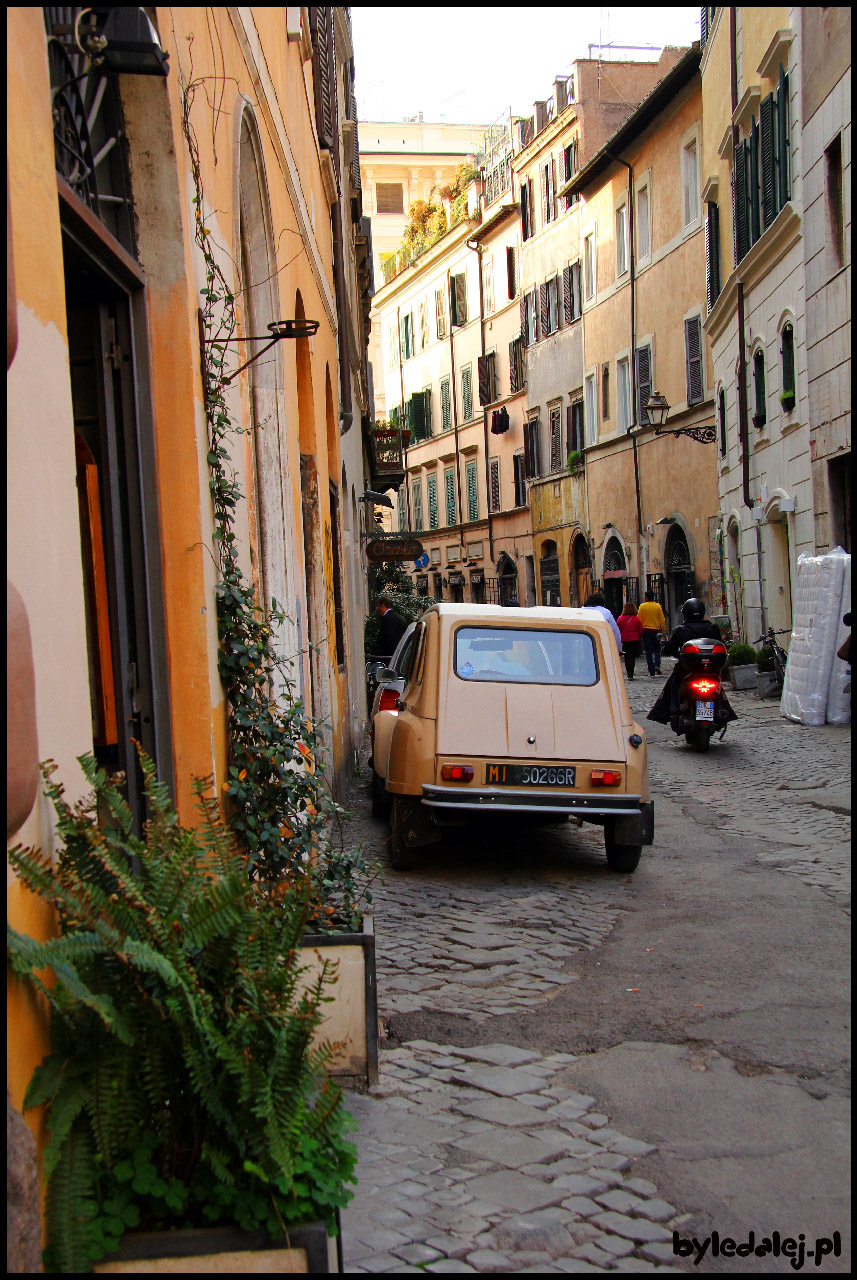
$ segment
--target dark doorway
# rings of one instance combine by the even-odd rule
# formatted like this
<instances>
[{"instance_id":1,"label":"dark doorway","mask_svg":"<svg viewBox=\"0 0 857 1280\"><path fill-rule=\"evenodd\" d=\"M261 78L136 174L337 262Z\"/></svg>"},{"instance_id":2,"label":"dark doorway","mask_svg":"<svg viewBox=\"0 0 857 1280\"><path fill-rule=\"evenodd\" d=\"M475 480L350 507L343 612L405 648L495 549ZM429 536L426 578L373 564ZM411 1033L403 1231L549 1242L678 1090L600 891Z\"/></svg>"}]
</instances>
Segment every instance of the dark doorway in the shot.
<instances>
[{"instance_id":1,"label":"dark doorway","mask_svg":"<svg viewBox=\"0 0 857 1280\"><path fill-rule=\"evenodd\" d=\"M624 551L619 539L614 536L610 538L605 552L603 578L603 592L607 606L617 618L622 611L624 590L624 583L627 576L627 568Z\"/></svg>"},{"instance_id":2,"label":"dark doorway","mask_svg":"<svg viewBox=\"0 0 857 1280\"><path fill-rule=\"evenodd\" d=\"M541 595L540 601L543 606L557 606L561 604L559 562L557 552L556 543L552 541L547 541L542 546L539 564L540 591Z\"/></svg>"},{"instance_id":3,"label":"dark doorway","mask_svg":"<svg viewBox=\"0 0 857 1280\"><path fill-rule=\"evenodd\" d=\"M681 620L681 610L684 602L695 595L695 579L688 546L684 531L677 525L673 525L668 535L665 549L666 583L667 606L665 611L669 628L675 627Z\"/></svg>"},{"instance_id":4,"label":"dark doorway","mask_svg":"<svg viewBox=\"0 0 857 1280\"><path fill-rule=\"evenodd\" d=\"M499 602L502 607L515 607L519 605L517 568L513 560L504 553L498 565Z\"/></svg>"},{"instance_id":5,"label":"dark doorway","mask_svg":"<svg viewBox=\"0 0 857 1280\"><path fill-rule=\"evenodd\" d=\"M579 534L575 539L573 545L573 568L570 577L570 598L572 607L581 607L591 591L591 561L585 538Z\"/></svg>"},{"instance_id":6,"label":"dark doorway","mask_svg":"<svg viewBox=\"0 0 857 1280\"><path fill-rule=\"evenodd\" d=\"M87 639L93 749L98 765L117 776L138 830L145 819L142 780L133 743L135 738L157 762L147 582L139 444L135 409L138 393L134 374L132 318L127 295L103 276L96 265L74 242L64 240L66 305Z\"/></svg>"},{"instance_id":7,"label":"dark doorway","mask_svg":"<svg viewBox=\"0 0 857 1280\"><path fill-rule=\"evenodd\" d=\"M851 478L850 452L830 460L828 464L830 513L829 520L829 531L830 547L840 546L846 552L851 553Z\"/></svg>"}]
</instances>

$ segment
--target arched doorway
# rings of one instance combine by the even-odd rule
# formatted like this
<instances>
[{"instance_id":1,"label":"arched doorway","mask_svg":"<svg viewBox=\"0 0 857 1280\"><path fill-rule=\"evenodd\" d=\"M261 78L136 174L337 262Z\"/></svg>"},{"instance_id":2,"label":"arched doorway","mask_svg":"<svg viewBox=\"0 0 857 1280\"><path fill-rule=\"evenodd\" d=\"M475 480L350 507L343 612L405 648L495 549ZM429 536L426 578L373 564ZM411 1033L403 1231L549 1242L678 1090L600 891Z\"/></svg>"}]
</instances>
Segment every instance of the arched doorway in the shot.
<instances>
[{"instance_id":1,"label":"arched doorway","mask_svg":"<svg viewBox=\"0 0 857 1280\"><path fill-rule=\"evenodd\" d=\"M561 605L559 563L556 542L547 539L542 545L539 566L540 592L540 604L545 605Z\"/></svg>"},{"instance_id":2,"label":"arched doorway","mask_svg":"<svg viewBox=\"0 0 857 1280\"><path fill-rule=\"evenodd\" d=\"M767 624L777 631L791 632L792 623L791 581L788 524L786 514L777 511L770 515L766 531L767 555L765 574L766 604L768 608ZM781 637L787 647L790 636Z\"/></svg>"},{"instance_id":3,"label":"arched doorway","mask_svg":"<svg viewBox=\"0 0 857 1280\"><path fill-rule=\"evenodd\" d=\"M627 574L627 566L623 547L618 537L612 536L609 540L605 549L603 575L604 593L607 606L616 618L622 612L624 583Z\"/></svg>"},{"instance_id":4,"label":"arched doorway","mask_svg":"<svg viewBox=\"0 0 857 1280\"><path fill-rule=\"evenodd\" d=\"M585 537L580 533L574 540L572 548L572 567L570 575L570 600L573 607L581 607L591 591L591 559Z\"/></svg>"},{"instance_id":5,"label":"arched doorway","mask_svg":"<svg viewBox=\"0 0 857 1280\"><path fill-rule=\"evenodd\" d=\"M681 609L685 601L695 595L695 578L686 537L680 526L673 525L668 535L665 550L667 609L667 622L670 627L676 626L681 620Z\"/></svg>"},{"instance_id":6,"label":"arched doorway","mask_svg":"<svg viewBox=\"0 0 857 1280\"><path fill-rule=\"evenodd\" d=\"M517 568L514 561L504 551L498 563L498 577L499 597L501 606L508 607L518 606L519 602L518 593L518 587Z\"/></svg>"}]
</instances>

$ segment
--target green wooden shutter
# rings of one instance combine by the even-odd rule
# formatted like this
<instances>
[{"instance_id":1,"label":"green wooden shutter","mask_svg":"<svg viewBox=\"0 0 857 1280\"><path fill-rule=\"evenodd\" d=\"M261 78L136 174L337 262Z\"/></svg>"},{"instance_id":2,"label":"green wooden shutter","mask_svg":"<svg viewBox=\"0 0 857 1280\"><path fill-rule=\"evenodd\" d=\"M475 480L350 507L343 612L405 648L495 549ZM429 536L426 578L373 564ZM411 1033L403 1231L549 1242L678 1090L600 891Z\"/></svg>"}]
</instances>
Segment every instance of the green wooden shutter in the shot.
<instances>
[{"instance_id":1,"label":"green wooden shutter","mask_svg":"<svg viewBox=\"0 0 857 1280\"><path fill-rule=\"evenodd\" d=\"M404 486L399 489L398 498L398 528L399 532L403 532L407 531L406 496L406 490Z\"/></svg>"},{"instance_id":2,"label":"green wooden shutter","mask_svg":"<svg viewBox=\"0 0 857 1280\"><path fill-rule=\"evenodd\" d=\"M473 416L472 367L468 365L462 369L461 379L462 399L462 414L464 422L468 422Z\"/></svg>"},{"instance_id":3,"label":"green wooden shutter","mask_svg":"<svg viewBox=\"0 0 857 1280\"><path fill-rule=\"evenodd\" d=\"M776 104L774 94L769 94L761 101L760 108L761 178L762 216L763 227L767 229L774 220L778 211L778 185L775 169L776 142L775 137L776 113Z\"/></svg>"},{"instance_id":4,"label":"green wooden shutter","mask_svg":"<svg viewBox=\"0 0 857 1280\"><path fill-rule=\"evenodd\" d=\"M719 209L717 203L709 202L705 230L706 274L707 308L710 313L721 291L720 278L720 252Z\"/></svg>"},{"instance_id":5,"label":"green wooden shutter","mask_svg":"<svg viewBox=\"0 0 857 1280\"><path fill-rule=\"evenodd\" d=\"M436 308L436 319L437 335L438 339L446 337L446 317L444 295L444 289L440 289L435 292Z\"/></svg>"},{"instance_id":6,"label":"green wooden shutter","mask_svg":"<svg viewBox=\"0 0 857 1280\"><path fill-rule=\"evenodd\" d=\"M415 392L409 403L411 424L415 439L424 439L428 436L425 407L425 396L423 392Z\"/></svg>"},{"instance_id":7,"label":"green wooden shutter","mask_svg":"<svg viewBox=\"0 0 857 1280\"><path fill-rule=\"evenodd\" d=\"M726 415L725 392L721 387L718 399L719 433L719 448L721 457L725 457L727 452L727 436Z\"/></svg>"},{"instance_id":8,"label":"green wooden shutter","mask_svg":"<svg viewBox=\"0 0 857 1280\"><path fill-rule=\"evenodd\" d=\"M491 357L487 355L478 357L477 362L477 373L478 397L480 406L484 406L492 402L493 398L491 394L490 383L490 375L489 366Z\"/></svg>"},{"instance_id":9,"label":"green wooden shutter","mask_svg":"<svg viewBox=\"0 0 857 1280\"><path fill-rule=\"evenodd\" d=\"M784 327L782 334L782 380L784 393L794 393L796 388L795 377L794 344L793 327L789 324Z\"/></svg>"},{"instance_id":10,"label":"green wooden shutter","mask_svg":"<svg viewBox=\"0 0 857 1280\"><path fill-rule=\"evenodd\" d=\"M453 526L457 523L456 516L456 503L455 492L454 473L452 469L447 469L444 474L444 478L446 505L447 526Z\"/></svg>"},{"instance_id":11,"label":"green wooden shutter","mask_svg":"<svg viewBox=\"0 0 857 1280\"><path fill-rule=\"evenodd\" d=\"M421 532L423 527L422 512L422 488L420 479L415 479L412 483L412 504L413 526L414 532Z\"/></svg>"},{"instance_id":12,"label":"green wooden shutter","mask_svg":"<svg viewBox=\"0 0 857 1280\"><path fill-rule=\"evenodd\" d=\"M764 353L760 349L755 353L753 364L756 412L755 417L755 424L757 428L763 426L766 421L766 397Z\"/></svg>"},{"instance_id":13,"label":"green wooden shutter","mask_svg":"<svg viewBox=\"0 0 857 1280\"><path fill-rule=\"evenodd\" d=\"M540 328L540 336L544 338L550 331L549 325L548 302L548 290L547 283L539 285L539 306Z\"/></svg>"},{"instance_id":14,"label":"green wooden shutter","mask_svg":"<svg viewBox=\"0 0 857 1280\"><path fill-rule=\"evenodd\" d=\"M489 460L490 483L490 501L492 514L500 511L500 459L496 457Z\"/></svg>"},{"instance_id":15,"label":"green wooden shutter","mask_svg":"<svg viewBox=\"0 0 857 1280\"><path fill-rule=\"evenodd\" d=\"M427 480L428 497L429 519L429 528L433 530L439 528L438 513L438 502L437 479L436 475L430 474Z\"/></svg>"},{"instance_id":16,"label":"green wooden shutter","mask_svg":"<svg viewBox=\"0 0 857 1280\"><path fill-rule=\"evenodd\" d=\"M520 303L521 340L523 346L527 347L527 294L521 296Z\"/></svg>"},{"instance_id":17,"label":"green wooden shutter","mask_svg":"<svg viewBox=\"0 0 857 1280\"><path fill-rule=\"evenodd\" d=\"M790 122L789 99L789 79L781 63L779 73L779 85L777 97L777 157L778 161L779 207L783 207L790 200Z\"/></svg>"},{"instance_id":18,"label":"green wooden shutter","mask_svg":"<svg viewBox=\"0 0 857 1280\"><path fill-rule=\"evenodd\" d=\"M470 522L477 521L479 517L478 508L477 465L476 461L468 461L466 467L466 475L468 510L468 518Z\"/></svg>"},{"instance_id":19,"label":"green wooden shutter","mask_svg":"<svg viewBox=\"0 0 857 1280\"><path fill-rule=\"evenodd\" d=\"M751 245L760 238L761 232L760 193L760 182L759 161L760 157L759 130L757 122L753 118L751 126L751 135L749 141L750 172L748 193L750 209L750 223Z\"/></svg>"},{"instance_id":20,"label":"green wooden shutter","mask_svg":"<svg viewBox=\"0 0 857 1280\"><path fill-rule=\"evenodd\" d=\"M748 176L749 162L749 141L743 140L736 149L733 175L734 183L734 218L736 265L745 257L751 245L750 232Z\"/></svg>"},{"instance_id":21,"label":"green wooden shutter","mask_svg":"<svg viewBox=\"0 0 857 1280\"><path fill-rule=\"evenodd\" d=\"M515 250L514 246L507 246L506 252L507 266L507 291L509 300L513 300L517 293L516 269L515 258Z\"/></svg>"},{"instance_id":22,"label":"green wooden shutter","mask_svg":"<svg viewBox=\"0 0 857 1280\"><path fill-rule=\"evenodd\" d=\"M688 406L696 405L702 401L704 397L703 355L701 321L699 317L693 317L685 321L686 371L687 401Z\"/></svg>"},{"instance_id":23,"label":"green wooden shutter","mask_svg":"<svg viewBox=\"0 0 857 1280\"><path fill-rule=\"evenodd\" d=\"M517 347L518 340L516 339L509 344L510 389L510 394L515 394L519 391L518 380Z\"/></svg>"},{"instance_id":24,"label":"green wooden shutter","mask_svg":"<svg viewBox=\"0 0 857 1280\"><path fill-rule=\"evenodd\" d=\"M444 378L440 383L441 396L442 430L447 432L451 427L451 406L450 385L449 378Z\"/></svg>"},{"instance_id":25,"label":"green wooden shutter","mask_svg":"<svg viewBox=\"0 0 857 1280\"><path fill-rule=\"evenodd\" d=\"M649 345L637 349L637 385L638 403L637 407L638 423L648 425L650 421L648 413L643 407L646 403L651 393L651 349Z\"/></svg>"}]
</instances>

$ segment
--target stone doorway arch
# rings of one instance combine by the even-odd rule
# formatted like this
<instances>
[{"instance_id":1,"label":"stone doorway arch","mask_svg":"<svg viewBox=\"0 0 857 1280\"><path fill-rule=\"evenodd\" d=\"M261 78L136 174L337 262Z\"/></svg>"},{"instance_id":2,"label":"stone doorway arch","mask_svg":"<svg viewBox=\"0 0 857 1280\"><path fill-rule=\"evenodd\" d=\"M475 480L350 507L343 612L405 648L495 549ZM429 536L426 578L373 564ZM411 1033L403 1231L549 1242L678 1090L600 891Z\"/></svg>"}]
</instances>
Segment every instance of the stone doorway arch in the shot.
<instances>
[{"instance_id":1,"label":"stone doorway arch","mask_svg":"<svg viewBox=\"0 0 857 1280\"><path fill-rule=\"evenodd\" d=\"M695 595L695 576L686 537L682 528L676 524L670 530L666 541L664 562L665 566L667 605L667 622L671 629L681 621L681 609L685 601Z\"/></svg>"},{"instance_id":2,"label":"stone doorway arch","mask_svg":"<svg viewBox=\"0 0 857 1280\"><path fill-rule=\"evenodd\" d=\"M623 607L624 582L627 575L627 565L623 545L615 535L609 539L605 550L602 576L603 580L603 592L607 606L617 618L621 612Z\"/></svg>"}]
</instances>

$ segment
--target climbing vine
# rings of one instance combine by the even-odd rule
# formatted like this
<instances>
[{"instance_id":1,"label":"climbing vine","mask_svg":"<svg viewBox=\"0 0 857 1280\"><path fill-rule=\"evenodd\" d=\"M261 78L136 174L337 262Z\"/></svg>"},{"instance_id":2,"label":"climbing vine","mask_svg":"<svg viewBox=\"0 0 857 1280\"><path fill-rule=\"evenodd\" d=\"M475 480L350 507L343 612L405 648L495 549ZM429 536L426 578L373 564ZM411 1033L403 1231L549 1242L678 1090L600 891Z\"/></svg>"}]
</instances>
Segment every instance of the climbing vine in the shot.
<instances>
[{"instance_id":1,"label":"climbing vine","mask_svg":"<svg viewBox=\"0 0 857 1280\"><path fill-rule=\"evenodd\" d=\"M248 433L233 421L227 401L225 363L236 328L236 295L217 260L207 219L198 142L190 119L194 98L203 81L191 79L182 83L182 127L190 158L195 214L195 241L204 259L206 284L200 291L202 370L208 441L207 457L219 575L217 598L218 668L226 697L229 737L228 777L223 786L230 824L247 853L254 878L277 880L302 877L312 866L314 915L319 924L335 914L338 924L355 926L360 898L372 901L364 881L370 872L359 853L332 852L324 831L343 812L328 793L319 760L320 740L274 648L274 634L287 621L282 605L273 598L267 612L260 607L240 565L235 513L244 496L229 452L229 436ZM282 685L275 695L275 674Z\"/></svg>"}]
</instances>

